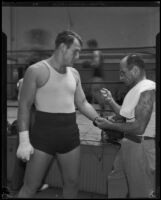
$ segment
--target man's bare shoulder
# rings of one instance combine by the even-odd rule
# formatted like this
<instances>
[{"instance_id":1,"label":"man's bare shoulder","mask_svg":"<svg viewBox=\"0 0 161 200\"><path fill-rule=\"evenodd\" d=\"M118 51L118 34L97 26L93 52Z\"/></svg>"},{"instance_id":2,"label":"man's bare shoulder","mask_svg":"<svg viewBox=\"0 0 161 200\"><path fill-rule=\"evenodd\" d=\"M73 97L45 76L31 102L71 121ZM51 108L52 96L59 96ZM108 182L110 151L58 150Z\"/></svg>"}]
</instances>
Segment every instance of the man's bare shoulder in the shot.
<instances>
[{"instance_id":1,"label":"man's bare shoulder","mask_svg":"<svg viewBox=\"0 0 161 200\"><path fill-rule=\"evenodd\" d=\"M155 90L148 90L143 92L142 92L137 106L136 107L136 114L137 112L139 116L140 114L143 115L147 116L150 115L152 110L155 99Z\"/></svg>"},{"instance_id":2,"label":"man's bare shoulder","mask_svg":"<svg viewBox=\"0 0 161 200\"><path fill-rule=\"evenodd\" d=\"M28 73L38 76L44 75L45 72L48 72L47 66L41 61L38 62L29 66L27 70Z\"/></svg>"},{"instance_id":3,"label":"man's bare shoulder","mask_svg":"<svg viewBox=\"0 0 161 200\"><path fill-rule=\"evenodd\" d=\"M145 101L149 102L147 101L153 101L155 98L155 90L148 90L141 93L141 95L140 100Z\"/></svg>"},{"instance_id":4,"label":"man's bare shoulder","mask_svg":"<svg viewBox=\"0 0 161 200\"><path fill-rule=\"evenodd\" d=\"M73 75L75 78L77 82L77 84L80 80L80 76L78 70L72 67L70 67L71 71L72 71Z\"/></svg>"},{"instance_id":5,"label":"man's bare shoulder","mask_svg":"<svg viewBox=\"0 0 161 200\"><path fill-rule=\"evenodd\" d=\"M79 73L77 69L73 67L70 67L71 71L76 75L79 76Z\"/></svg>"}]
</instances>

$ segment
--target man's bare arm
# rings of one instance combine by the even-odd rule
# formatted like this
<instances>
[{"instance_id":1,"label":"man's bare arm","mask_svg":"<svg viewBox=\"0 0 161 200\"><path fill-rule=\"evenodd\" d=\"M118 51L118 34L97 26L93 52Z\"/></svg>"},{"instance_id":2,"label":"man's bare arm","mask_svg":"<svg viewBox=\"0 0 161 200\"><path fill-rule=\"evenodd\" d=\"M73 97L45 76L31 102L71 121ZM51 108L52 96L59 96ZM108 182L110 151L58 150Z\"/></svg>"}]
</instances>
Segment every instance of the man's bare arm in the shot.
<instances>
[{"instance_id":1,"label":"man's bare arm","mask_svg":"<svg viewBox=\"0 0 161 200\"><path fill-rule=\"evenodd\" d=\"M155 99L155 90L151 90L143 92L140 98L138 105L136 106L135 113L135 117L138 124L139 133L142 134L143 134L147 126L147 125L149 122L153 109L153 107Z\"/></svg>"},{"instance_id":2,"label":"man's bare arm","mask_svg":"<svg viewBox=\"0 0 161 200\"><path fill-rule=\"evenodd\" d=\"M108 103L113 111L114 111L119 117L120 113L121 106L115 102L115 101L112 97L111 101L108 102Z\"/></svg>"},{"instance_id":3,"label":"man's bare arm","mask_svg":"<svg viewBox=\"0 0 161 200\"><path fill-rule=\"evenodd\" d=\"M92 105L87 102L89 101L87 101L83 90L81 84L80 76L78 72L78 71L73 68L73 70L72 68L73 74L77 82L77 86L75 94L75 104L80 112L90 119L91 120L93 121L97 116L98 118L98 114L92 106Z\"/></svg>"},{"instance_id":4,"label":"man's bare arm","mask_svg":"<svg viewBox=\"0 0 161 200\"><path fill-rule=\"evenodd\" d=\"M104 98L106 104L108 104L114 112L118 115L120 115L120 111L121 107L120 105L116 103L112 96L111 92L107 89L106 88L102 88L101 91L102 94Z\"/></svg>"},{"instance_id":5,"label":"man's bare arm","mask_svg":"<svg viewBox=\"0 0 161 200\"><path fill-rule=\"evenodd\" d=\"M29 136L29 132L30 114L31 108L34 101L35 94L36 90L36 68L32 66L28 68L25 74L21 91L20 96L18 112L18 118L19 136L19 145L17 151L17 157L24 160L25 161L29 161L30 159L31 154L35 153L34 152L34 149L31 144L30 141Z\"/></svg>"},{"instance_id":6,"label":"man's bare arm","mask_svg":"<svg viewBox=\"0 0 161 200\"><path fill-rule=\"evenodd\" d=\"M30 112L32 105L33 104L36 90L36 69L33 67L29 67L26 72L24 77L23 84L21 90L19 103L18 114L18 123L19 131L29 130L30 114Z\"/></svg>"},{"instance_id":7,"label":"man's bare arm","mask_svg":"<svg viewBox=\"0 0 161 200\"><path fill-rule=\"evenodd\" d=\"M138 104L135 109L135 120L134 122L120 123L114 123L107 121L104 124L104 128L116 130L126 133L134 135L142 135L144 132L150 119L152 113L154 101L155 99L155 91L153 90L149 90L151 91L146 91L141 94Z\"/></svg>"}]
</instances>

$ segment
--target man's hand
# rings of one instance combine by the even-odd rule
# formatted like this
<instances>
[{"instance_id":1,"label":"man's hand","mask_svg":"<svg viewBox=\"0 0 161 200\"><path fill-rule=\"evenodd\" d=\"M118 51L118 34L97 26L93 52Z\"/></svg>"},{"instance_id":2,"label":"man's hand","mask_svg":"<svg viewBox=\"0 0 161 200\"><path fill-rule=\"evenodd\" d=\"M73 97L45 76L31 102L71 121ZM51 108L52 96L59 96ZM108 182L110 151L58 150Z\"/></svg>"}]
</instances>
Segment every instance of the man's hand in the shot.
<instances>
[{"instance_id":1,"label":"man's hand","mask_svg":"<svg viewBox=\"0 0 161 200\"><path fill-rule=\"evenodd\" d=\"M109 117L108 116L108 120L114 123L122 123L126 121L126 119L124 117L117 115Z\"/></svg>"},{"instance_id":2,"label":"man's hand","mask_svg":"<svg viewBox=\"0 0 161 200\"><path fill-rule=\"evenodd\" d=\"M30 143L29 136L29 131L23 131L19 133L19 145L17 151L17 157L21 159L25 162L25 161L29 161L30 160L30 156L34 153L34 149Z\"/></svg>"},{"instance_id":3,"label":"man's hand","mask_svg":"<svg viewBox=\"0 0 161 200\"><path fill-rule=\"evenodd\" d=\"M104 129L108 129L108 128L111 123L110 121L104 118L100 117L96 119L95 122L97 126L101 129L106 130Z\"/></svg>"},{"instance_id":4,"label":"man's hand","mask_svg":"<svg viewBox=\"0 0 161 200\"><path fill-rule=\"evenodd\" d=\"M112 100L113 100L112 94L111 93L108 89L104 88L103 87L100 91L102 95L103 96L105 101L110 102Z\"/></svg>"},{"instance_id":5,"label":"man's hand","mask_svg":"<svg viewBox=\"0 0 161 200\"><path fill-rule=\"evenodd\" d=\"M34 153L34 149L30 143L27 143L23 142L25 143L20 143L17 150L17 157L24 161L25 162L30 160L30 156Z\"/></svg>"},{"instance_id":6,"label":"man's hand","mask_svg":"<svg viewBox=\"0 0 161 200\"><path fill-rule=\"evenodd\" d=\"M103 132L101 132L105 134L102 134L104 138L103 139L103 140L107 140L106 139L114 142L115 140L115 142L122 139L124 137L124 133L116 130L111 130L110 128L112 124L116 123L116 120L115 122L113 118L112 120L112 118L108 120L104 118L98 118L96 121L97 126L102 129L103 129Z\"/></svg>"}]
</instances>

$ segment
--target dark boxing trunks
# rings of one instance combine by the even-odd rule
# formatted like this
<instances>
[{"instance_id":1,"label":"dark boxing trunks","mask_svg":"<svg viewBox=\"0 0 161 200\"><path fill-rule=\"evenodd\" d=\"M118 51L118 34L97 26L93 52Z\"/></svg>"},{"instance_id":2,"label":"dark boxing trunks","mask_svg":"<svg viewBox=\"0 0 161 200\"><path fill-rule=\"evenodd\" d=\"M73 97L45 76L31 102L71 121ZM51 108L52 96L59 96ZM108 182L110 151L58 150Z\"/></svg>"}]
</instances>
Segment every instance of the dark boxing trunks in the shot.
<instances>
[{"instance_id":1,"label":"dark boxing trunks","mask_svg":"<svg viewBox=\"0 0 161 200\"><path fill-rule=\"evenodd\" d=\"M55 153L66 153L72 150L78 146L80 145L79 132L78 126L76 123L76 114L75 112L71 113L50 113L46 112L36 111L35 120L35 122L31 131L30 138L31 143L33 147L49 154L55 155Z\"/></svg>"}]
</instances>

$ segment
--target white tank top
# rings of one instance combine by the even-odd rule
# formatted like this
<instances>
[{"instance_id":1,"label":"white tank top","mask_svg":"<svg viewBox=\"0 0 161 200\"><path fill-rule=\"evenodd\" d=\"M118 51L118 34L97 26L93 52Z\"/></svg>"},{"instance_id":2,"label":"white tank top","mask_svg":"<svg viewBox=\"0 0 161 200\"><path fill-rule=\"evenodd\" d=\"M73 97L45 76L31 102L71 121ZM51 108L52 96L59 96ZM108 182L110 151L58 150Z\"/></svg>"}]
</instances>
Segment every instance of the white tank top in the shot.
<instances>
[{"instance_id":1,"label":"white tank top","mask_svg":"<svg viewBox=\"0 0 161 200\"><path fill-rule=\"evenodd\" d=\"M47 66L50 72L49 78L47 82L42 87L38 88L36 93L35 100L35 106L38 111L40 111L52 113L68 113L75 112L74 96L76 88L76 81L71 71L70 67L67 67L67 70L65 74L61 74L59 73L44 60L42 62Z\"/></svg>"}]
</instances>

